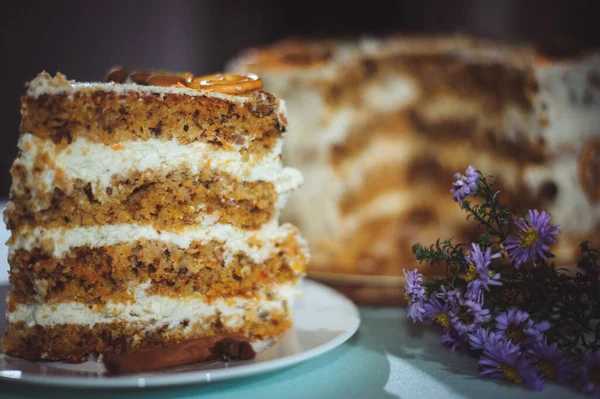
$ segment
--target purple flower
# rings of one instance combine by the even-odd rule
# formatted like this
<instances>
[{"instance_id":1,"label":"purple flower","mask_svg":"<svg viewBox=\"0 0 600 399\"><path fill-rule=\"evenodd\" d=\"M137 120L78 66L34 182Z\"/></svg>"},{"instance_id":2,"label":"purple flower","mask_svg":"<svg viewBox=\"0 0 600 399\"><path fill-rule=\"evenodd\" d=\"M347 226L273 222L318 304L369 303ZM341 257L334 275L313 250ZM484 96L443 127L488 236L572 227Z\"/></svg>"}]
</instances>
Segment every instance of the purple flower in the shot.
<instances>
[{"instance_id":1,"label":"purple flower","mask_svg":"<svg viewBox=\"0 0 600 399\"><path fill-rule=\"evenodd\" d=\"M581 377L583 382L583 386L582 388L584 393L591 394L595 396L600 396L600 351L596 351L586 350L583 355L580 370Z\"/></svg>"},{"instance_id":2,"label":"purple flower","mask_svg":"<svg viewBox=\"0 0 600 399\"><path fill-rule=\"evenodd\" d=\"M546 321L541 322L536 324L529 316L526 312L514 308L500 313L495 317L496 327L498 334L515 343L532 343L542 341L544 338L544 333L551 325Z\"/></svg>"},{"instance_id":3,"label":"purple flower","mask_svg":"<svg viewBox=\"0 0 600 399\"><path fill-rule=\"evenodd\" d=\"M424 315L427 320L431 320L442 326L446 328L450 327L450 316L448 310L449 308L447 303L441 301L434 297L432 297L424 302L423 306L425 310L425 315Z\"/></svg>"},{"instance_id":4,"label":"purple flower","mask_svg":"<svg viewBox=\"0 0 600 399\"><path fill-rule=\"evenodd\" d=\"M480 176L478 171L470 165L469 165L464 175L457 173L454 176L454 182L451 191L454 201L460 203L469 195L475 195L477 191L477 186L479 182Z\"/></svg>"},{"instance_id":5,"label":"purple flower","mask_svg":"<svg viewBox=\"0 0 600 399\"><path fill-rule=\"evenodd\" d=\"M465 281L476 283L470 291L475 291L475 288L489 291L489 286L498 286L502 285L500 278L500 274L490 271L489 267L492 259L495 259L501 256L499 253L492 254L489 246L483 253L478 243L472 243L472 248L470 253L465 257L465 261L468 266L468 270L465 274Z\"/></svg>"},{"instance_id":6,"label":"purple flower","mask_svg":"<svg viewBox=\"0 0 600 399\"><path fill-rule=\"evenodd\" d=\"M486 328L479 327L472 332L468 334L469 343L471 350L482 350L490 343L496 341L499 337L493 332Z\"/></svg>"},{"instance_id":7,"label":"purple flower","mask_svg":"<svg viewBox=\"0 0 600 399\"><path fill-rule=\"evenodd\" d=\"M450 290L446 290L446 286L441 286L440 288L441 292L436 292L435 295L438 298L451 304L458 303L459 299L460 297L461 299L461 293L459 290L452 287L451 288Z\"/></svg>"},{"instance_id":8,"label":"purple flower","mask_svg":"<svg viewBox=\"0 0 600 399\"><path fill-rule=\"evenodd\" d=\"M543 389L543 382L535 366L523 355L519 346L512 342L504 339L491 341L485 346L479 361L480 369L480 375L492 378L502 379L509 382L524 386L537 391Z\"/></svg>"},{"instance_id":9,"label":"purple flower","mask_svg":"<svg viewBox=\"0 0 600 399\"><path fill-rule=\"evenodd\" d=\"M536 260L541 259L545 261L548 257L550 244L556 242L554 236L559 234L558 226L549 224L552 216L544 211L540 212L536 210L528 210L529 223L522 218L514 224L519 228L518 236L511 236L507 238L505 247L511 261L517 269L523 264L530 261L536 266Z\"/></svg>"},{"instance_id":10,"label":"purple flower","mask_svg":"<svg viewBox=\"0 0 600 399\"><path fill-rule=\"evenodd\" d=\"M418 319L419 321L423 321L423 317L425 313L425 310L423 306L423 300L418 300L416 301L409 301L408 310L408 317L412 318L415 323Z\"/></svg>"},{"instance_id":11,"label":"purple flower","mask_svg":"<svg viewBox=\"0 0 600 399\"><path fill-rule=\"evenodd\" d=\"M545 341L536 342L528 351L534 363L544 378L564 383L571 381L574 376L574 371L572 367L559 353L557 349L558 345L555 343L549 344Z\"/></svg>"},{"instance_id":12,"label":"purple flower","mask_svg":"<svg viewBox=\"0 0 600 399\"><path fill-rule=\"evenodd\" d=\"M423 275L416 269L407 272L404 268L403 272L406 278L405 289L405 297L408 301L408 317L412 318L415 323L417 319L422 322L425 311L423 304L425 297L425 289L422 285L423 279Z\"/></svg>"},{"instance_id":13,"label":"purple flower","mask_svg":"<svg viewBox=\"0 0 600 399\"><path fill-rule=\"evenodd\" d=\"M476 280L472 280L474 281L469 282L465 293L465 297L471 299L475 300L479 300L480 303L483 303L484 297L480 281Z\"/></svg>"},{"instance_id":14,"label":"purple flower","mask_svg":"<svg viewBox=\"0 0 600 399\"><path fill-rule=\"evenodd\" d=\"M468 285L464 296L466 299L470 299L479 303L484 303L485 298L484 293L481 287L481 282L478 280L472 280Z\"/></svg>"},{"instance_id":15,"label":"purple flower","mask_svg":"<svg viewBox=\"0 0 600 399\"><path fill-rule=\"evenodd\" d=\"M424 298L425 289L422 285L423 279L423 275L417 271L419 269L415 269L412 271L408 271L408 273L406 269L402 269L406 280L405 287L405 295L409 300L416 301Z\"/></svg>"},{"instance_id":16,"label":"purple flower","mask_svg":"<svg viewBox=\"0 0 600 399\"><path fill-rule=\"evenodd\" d=\"M471 299L459 298L457 303L450 306L449 314L452 327L461 335L464 335L474 330L482 324L490 320L491 318L489 310L482 307L481 303Z\"/></svg>"}]
</instances>

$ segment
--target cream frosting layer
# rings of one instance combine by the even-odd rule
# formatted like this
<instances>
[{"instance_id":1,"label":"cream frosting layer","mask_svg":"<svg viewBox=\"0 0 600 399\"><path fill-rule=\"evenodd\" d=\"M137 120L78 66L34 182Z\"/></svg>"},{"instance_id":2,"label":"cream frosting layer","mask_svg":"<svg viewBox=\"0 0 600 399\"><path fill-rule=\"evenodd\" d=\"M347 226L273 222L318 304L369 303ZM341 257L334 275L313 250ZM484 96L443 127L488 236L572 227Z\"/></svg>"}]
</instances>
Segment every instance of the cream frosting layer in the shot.
<instances>
[{"instance_id":1,"label":"cream frosting layer","mask_svg":"<svg viewBox=\"0 0 600 399\"><path fill-rule=\"evenodd\" d=\"M15 164L23 167L27 174L27 183L33 194L39 196L53 190L56 185L57 177L66 178L67 182L78 179L91 183L94 194L100 199L105 196L105 188L111 186L113 178L126 175L132 172L157 171L165 174L184 166L195 174L207 169L212 169L223 172L242 181L263 181L273 183L277 192L284 195L300 186L303 182L302 175L295 169L283 166L280 158L282 150L282 139L278 140L270 153L260 160L253 154L244 157L238 150L217 150L209 144L198 142L182 144L175 140L166 140L154 139L125 142L112 146L93 142L79 138L66 147L56 146L50 139L40 138L28 132L21 136L18 145L21 151L21 156L15 160Z\"/></svg>"},{"instance_id":2,"label":"cream frosting layer","mask_svg":"<svg viewBox=\"0 0 600 399\"><path fill-rule=\"evenodd\" d=\"M242 252L257 263L263 262L277 250L277 244L289 236L298 232L296 228L288 223L278 226L277 219L263 225L257 230L249 230L241 229L229 224L211 223L208 217L203 223L174 232L158 230L149 225L126 224L106 225L83 227L46 229L41 227L25 228L13 232L9 246L9 254L21 249L30 251L36 248L42 248L50 253L55 257L60 258L72 248L87 246L93 248L113 245L141 240L157 240L175 245L181 248L187 248L194 242L207 243L214 240L223 243L226 263L230 262L236 253ZM295 238L300 239L298 233Z\"/></svg>"},{"instance_id":3,"label":"cream frosting layer","mask_svg":"<svg viewBox=\"0 0 600 399\"><path fill-rule=\"evenodd\" d=\"M420 89L415 81L408 76L394 75L391 74L380 80L366 85L362 94L364 107L381 112L391 112L404 107L413 106L420 96Z\"/></svg>"},{"instance_id":4,"label":"cream frosting layer","mask_svg":"<svg viewBox=\"0 0 600 399\"><path fill-rule=\"evenodd\" d=\"M343 232L347 234L355 234L360 227L369 221L379 218L386 217L391 217L409 208L415 202L413 197L405 190L392 190L377 197L372 201L360 208L354 213L346 217L343 221Z\"/></svg>"},{"instance_id":5,"label":"cream frosting layer","mask_svg":"<svg viewBox=\"0 0 600 399\"><path fill-rule=\"evenodd\" d=\"M385 165L391 168L398 169L400 174L414 158L416 154L422 153L427 144L420 139L412 136L402 137L397 138L389 137L374 138L367 143L362 151L354 157L344 159L339 168L339 172L343 178L345 189L352 191L360 190L370 172Z\"/></svg>"},{"instance_id":6,"label":"cream frosting layer","mask_svg":"<svg viewBox=\"0 0 600 399\"><path fill-rule=\"evenodd\" d=\"M189 330L194 323L210 319L219 314L225 327L236 327L244 323L246 313L251 312L255 314L277 311L286 311L291 308L298 289L296 285L284 284L276 286L267 292L263 292L256 298L237 297L215 300L209 303L200 295L177 298L146 294L146 289L152 284L148 281L132 289L134 299L129 302L110 302L103 307L94 308L88 304L72 302L53 304L19 304L12 312L6 313L10 323L25 321L30 326L50 326L70 324L84 325L91 327L99 323L123 322L128 323L143 323L149 331L165 324L170 328L180 327L181 322L189 319Z\"/></svg>"},{"instance_id":7,"label":"cream frosting layer","mask_svg":"<svg viewBox=\"0 0 600 399\"><path fill-rule=\"evenodd\" d=\"M539 86L539 91L534 101L537 119L547 121L547 123L536 124L523 133L532 140L542 138L548 151L559 155L565 151L571 151L579 149L581 145L588 141L598 140L600 136L600 86L597 82L600 77L600 55L592 58L576 62L558 62L545 66L535 68L535 73Z\"/></svg>"}]
</instances>

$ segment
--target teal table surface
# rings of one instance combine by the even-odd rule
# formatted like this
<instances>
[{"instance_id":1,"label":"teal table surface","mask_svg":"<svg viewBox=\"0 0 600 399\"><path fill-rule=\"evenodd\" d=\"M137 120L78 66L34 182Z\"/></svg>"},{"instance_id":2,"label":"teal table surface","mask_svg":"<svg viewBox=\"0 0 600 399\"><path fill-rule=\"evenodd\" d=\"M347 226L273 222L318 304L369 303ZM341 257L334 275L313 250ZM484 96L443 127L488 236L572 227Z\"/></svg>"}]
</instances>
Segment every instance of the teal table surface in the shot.
<instances>
[{"instance_id":1,"label":"teal table surface","mask_svg":"<svg viewBox=\"0 0 600 399\"><path fill-rule=\"evenodd\" d=\"M495 398L558 398L579 397L577 393L561 386L547 385L543 393L532 392L491 380L477 379L477 361L471 357L452 353L439 342L439 333L433 328L425 328L406 319L406 312L402 309L385 309L361 308L362 325L357 333L345 344L319 357L296 366L262 375L218 383L153 389L103 390L62 389L0 382L0 398L11 398L49 397L58 398L145 398L149 399L184 398L325 398L329 399L340 398L480 398L488 396Z\"/></svg>"}]
</instances>

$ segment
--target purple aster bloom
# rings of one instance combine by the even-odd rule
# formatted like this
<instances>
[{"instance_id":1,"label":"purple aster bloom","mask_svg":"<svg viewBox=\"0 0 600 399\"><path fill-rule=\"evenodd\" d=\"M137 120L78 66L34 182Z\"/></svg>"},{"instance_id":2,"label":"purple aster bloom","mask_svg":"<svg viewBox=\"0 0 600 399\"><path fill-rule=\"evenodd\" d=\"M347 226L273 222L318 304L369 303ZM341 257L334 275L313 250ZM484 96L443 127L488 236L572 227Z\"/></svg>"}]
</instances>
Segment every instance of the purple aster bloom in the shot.
<instances>
[{"instance_id":1,"label":"purple aster bloom","mask_svg":"<svg viewBox=\"0 0 600 399\"><path fill-rule=\"evenodd\" d=\"M483 305L485 298L484 293L482 289L482 283L478 280L472 280L467 286L466 293L465 291L464 298L466 299L470 299Z\"/></svg>"},{"instance_id":2,"label":"purple aster bloom","mask_svg":"<svg viewBox=\"0 0 600 399\"><path fill-rule=\"evenodd\" d=\"M580 368L580 372L583 383L583 392L589 394L596 396L600 396L600 351L596 351L586 350L583 355Z\"/></svg>"},{"instance_id":3,"label":"purple aster bloom","mask_svg":"<svg viewBox=\"0 0 600 399\"><path fill-rule=\"evenodd\" d=\"M489 343L494 342L499 338L495 333L486 328L479 327L472 332L468 334L469 343L471 350L483 350Z\"/></svg>"},{"instance_id":4,"label":"purple aster bloom","mask_svg":"<svg viewBox=\"0 0 600 399\"><path fill-rule=\"evenodd\" d=\"M422 321L425 311L423 304L425 297L425 289L422 285L423 279L423 275L416 269L407 272L404 268L403 272L406 278L405 289L405 297L408 301L408 317L412 318L414 323L417 320Z\"/></svg>"},{"instance_id":5,"label":"purple aster bloom","mask_svg":"<svg viewBox=\"0 0 600 399\"><path fill-rule=\"evenodd\" d=\"M482 307L481 302L470 299L459 298L458 302L450 306L449 314L452 327L461 335L464 335L474 330L482 324L489 321L491 318L489 310Z\"/></svg>"},{"instance_id":6,"label":"purple aster bloom","mask_svg":"<svg viewBox=\"0 0 600 399\"><path fill-rule=\"evenodd\" d=\"M477 191L477 186L479 182L480 176L478 171L470 165L469 165L464 175L457 173L454 176L454 182L451 191L454 201L460 203L469 195L475 195Z\"/></svg>"},{"instance_id":7,"label":"purple aster bloom","mask_svg":"<svg viewBox=\"0 0 600 399\"><path fill-rule=\"evenodd\" d=\"M443 327L448 328L450 325L449 307L446 302L442 302L438 299L432 296L432 297L423 302L423 306L425 310L425 314L424 315L425 319L434 321L435 322Z\"/></svg>"},{"instance_id":8,"label":"purple aster bloom","mask_svg":"<svg viewBox=\"0 0 600 399\"><path fill-rule=\"evenodd\" d=\"M500 379L530 388L537 391L543 389L543 382L536 368L527 357L523 355L519 346L509 340L499 339L500 340L491 341L484 347L483 352L479 360L480 370L480 375L487 377Z\"/></svg>"},{"instance_id":9,"label":"purple aster bloom","mask_svg":"<svg viewBox=\"0 0 600 399\"><path fill-rule=\"evenodd\" d=\"M544 378L557 381L557 382L566 383L572 380L574 376L574 372L573 368L559 353L557 349L558 345L557 343L548 344L545 340L537 342L530 348L528 352L540 372Z\"/></svg>"},{"instance_id":10,"label":"purple aster bloom","mask_svg":"<svg viewBox=\"0 0 600 399\"><path fill-rule=\"evenodd\" d=\"M423 306L423 300L420 299L416 301L409 301L408 310L408 317L412 318L414 323L415 321L420 320L418 321L423 321L423 317L425 314L425 310Z\"/></svg>"},{"instance_id":11,"label":"purple aster bloom","mask_svg":"<svg viewBox=\"0 0 600 399\"><path fill-rule=\"evenodd\" d=\"M446 290L446 286L441 286L440 288L441 292L436 292L435 295L438 298L446 302L448 302L448 304L453 304L458 303L460 296L461 298L461 293L459 290L452 287L451 288L450 290Z\"/></svg>"},{"instance_id":12,"label":"purple aster bloom","mask_svg":"<svg viewBox=\"0 0 600 399\"><path fill-rule=\"evenodd\" d=\"M471 299L478 302L483 303L484 299L484 295L482 289L481 282L478 280L474 280L470 282L469 281L465 294L465 298Z\"/></svg>"},{"instance_id":13,"label":"purple aster bloom","mask_svg":"<svg viewBox=\"0 0 600 399\"><path fill-rule=\"evenodd\" d=\"M535 267L537 259L547 260L550 244L555 243L556 239L552 236L559 235L558 226L549 224L552 216L544 211L540 212L536 210L528 210L529 222L521 218L514 224L519 228L518 236L511 236L507 238L505 247L511 261L517 269L530 260Z\"/></svg>"},{"instance_id":14,"label":"purple aster bloom","mask_svg":"<svg viewBox=\"0 0 600 399\"><path fill-rule=\"evenodd\" d=\"M502 285L500 278L500 274L492 271L489 268L492 259L495 259L501 256L499 253L492 254L489 246L483 253L478 243L472 243L472 248L470 253L465 258L468 269L465 275L465 281L470 282L478 282L472 289L473 290L476 288L489 291L489 286L498 286Z\"/></svg>"},{"instance_id":15,"label":"purple aster bloom","mask_svg":"<svg viewBox=\"0 0 600 399\"><path fill-rule=\"evenodd\" d=\"M551 325L546 321L535 323L526 312L525 312L515 308L500 313L495 317L497 333L505 338L514 342L515 343L532 343L541 341L545 338L544 333Z\"/></svg>"},{"instance_id":16,"label":"purple aster bloom","mask_svg":"<svg viewBox=\"0 0 600 399\"><path fill-rule=\"evenodd\" d=\"M424 298L425 289L422 285L423 280L423 276L416 268L412 271L408 271L404 268L403 271L406 280L405 287L405 295L408 299L413 301L417 301Z\"/></svg>"}]
</instances>

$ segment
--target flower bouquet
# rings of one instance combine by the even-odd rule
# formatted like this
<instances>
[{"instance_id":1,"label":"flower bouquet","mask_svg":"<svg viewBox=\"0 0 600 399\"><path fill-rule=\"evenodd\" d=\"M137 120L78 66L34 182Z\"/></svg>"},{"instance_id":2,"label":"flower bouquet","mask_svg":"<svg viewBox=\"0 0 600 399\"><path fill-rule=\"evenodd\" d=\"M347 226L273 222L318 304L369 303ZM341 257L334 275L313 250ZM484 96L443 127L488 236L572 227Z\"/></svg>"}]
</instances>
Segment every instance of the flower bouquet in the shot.
<instances>
[{"instance_id":1,"label":"flower bouquet","mask_svg":"<svg viewBox=\"0 0 600 399\"><path fill-rule=\"evenodd\" d=\"M479 358L479 371L481 376L506 380L535 390L542 390L545 379L575 386L590 394L600 395L600 313L599 252L589 246L587 241L580 243L581 257L577 264L577 271L556 268L551 261L550 245L556 242L559 235L559 227L551 224L551 216L544 211L532 210L518 216L500 202L501 193L495 190L492 178L469 166L464 175L456 174L452 189L453 198L467 214L467 219L479 225L479 236L472 243L455 243L451 240L439 241L430 246L415 244L413 250L417 262L445 266L446 274L445 278L424 283L422 275L417 270L405 271L406 281L405 293L409 302L408 313L412 319L436 324L442 327L442 342L456 351L471 353Z\"/></svg>"}]
</instances>

